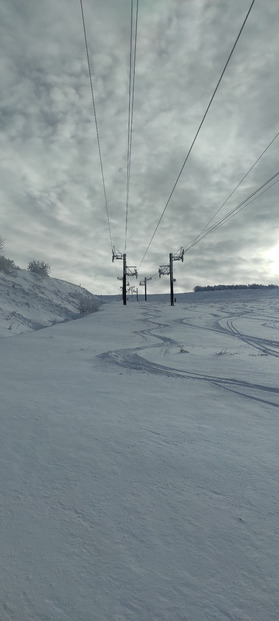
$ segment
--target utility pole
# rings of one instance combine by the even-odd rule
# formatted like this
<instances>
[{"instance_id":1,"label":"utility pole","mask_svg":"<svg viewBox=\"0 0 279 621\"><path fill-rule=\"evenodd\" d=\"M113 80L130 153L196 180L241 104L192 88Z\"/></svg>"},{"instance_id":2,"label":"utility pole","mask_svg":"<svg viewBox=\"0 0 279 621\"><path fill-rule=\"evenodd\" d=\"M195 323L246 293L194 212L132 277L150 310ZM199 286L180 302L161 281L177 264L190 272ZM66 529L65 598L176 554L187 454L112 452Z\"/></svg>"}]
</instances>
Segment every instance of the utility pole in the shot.
<instances>
[{"instance_id":1,"label":"utility pole","mask_svg":"<svg viewBox=\"0 0 279 621\"><path fill-rule=\"evenodd\" d=\"M173 277L173 255L171 252L169 255L169 264L170 268L169 272L170 276L170 298L171 306L174 306L174 296Z\"/></svg>"},{"instance_id":2,"label":"utility pole","mask_svg":"<svg viewBox=\"0 0 279 621\"><path fill-rule=\"evenodd\" d=\"M178 253L170 253L169 256L169 264L167 265L163 265L159 266L159 278L163 275L169 275L170 277L170 300L171 306L174 306L174 288L173 283L174 285L175 280L173 276L173 261L181 260L183 263L184 257L184 250L185 249L181 248Z\"/></svg>"},{"instance_id":3,"label":"utility pole","mask_svg":"<svg viewBox=\"0 0 279 621\"><path fill-rule=\"evenodd\" d=\"M139 283L140 286L144 286L144 289L145 301L147 301L147 281L152 279L152 277L147 278L146 276L144 279L144 280Z\"/></svg>"},{"instance_id":4,"label":"utility pole","mask_svg":"<svg viewBox=\"0 0 279 621\"><path fill-rule=\"evenodd\" d=\"M127 266L126 257L126 253L120 253L113 245L112 252L112 261L113 263L115 259L123 260L123 265L122 288L122 295L123 305L127 305L127 275L132 276L136 276L136 278L138 277L138 273L136 267L134 266Z\"/></svg>"},{"instance_id":5,"label":"utility pole","mask_svg":"<svg viewBox=\"0 0 279 621\"><path fill-rule=\"evenodd\" d=\"M123 305L126 305L127 303L127 288L126 290L127 284L127 280L126 275L127 277L126 270L126 253L124 253L123 256L123 293L122 291L123 297Z\"/></svg>"},{"instance_id":6,"label":"utility pole","mask_svg":"<svg viewBox=\"0 0 279 621\"><path fill-rule=\"evenodd\" d=\"M122 286L120 287L122 294L122 300L123 298L123 276L119 277L117 277L117 280L120 280L122 284ZM126 291L127 291L130 285L130 284L127 280L126 282Z\"/></svg>"},{"instance_id":7,"label":"utility pole","mask_svg":"<svg viewBox=\"0 0 279 621\"><path fill-rule=\"evenodd\" d=\"M138 302L138 288L137 288L133 285L131 286L127 289L127 290L129 294L133 296L135 294L136 294L136 298Z\"/></svg>"}]
</instances>

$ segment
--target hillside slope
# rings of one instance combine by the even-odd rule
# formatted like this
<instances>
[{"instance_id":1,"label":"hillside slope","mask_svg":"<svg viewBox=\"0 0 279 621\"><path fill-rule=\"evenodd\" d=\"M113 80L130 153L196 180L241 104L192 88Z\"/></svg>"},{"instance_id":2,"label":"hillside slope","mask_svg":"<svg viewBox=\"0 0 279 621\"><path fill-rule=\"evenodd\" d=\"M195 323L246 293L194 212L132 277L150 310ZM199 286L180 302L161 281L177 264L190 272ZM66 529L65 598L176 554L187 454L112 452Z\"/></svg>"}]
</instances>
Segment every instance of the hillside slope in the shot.
<instances>
[{"instance_id":1,"label":"hillside slope","mask_svg":"<svg viewBox=\"0 0 279 621\"><path fill-rule=\"evenodd\" d=\"M57 323L80 317L81 310L93 312L100 308L100 301L98 297L81 287L62 280L49 277L42 277L23 269L18 269L14 275L0 272L0 337L31 331Z\"/></svg>"}]
</instances>

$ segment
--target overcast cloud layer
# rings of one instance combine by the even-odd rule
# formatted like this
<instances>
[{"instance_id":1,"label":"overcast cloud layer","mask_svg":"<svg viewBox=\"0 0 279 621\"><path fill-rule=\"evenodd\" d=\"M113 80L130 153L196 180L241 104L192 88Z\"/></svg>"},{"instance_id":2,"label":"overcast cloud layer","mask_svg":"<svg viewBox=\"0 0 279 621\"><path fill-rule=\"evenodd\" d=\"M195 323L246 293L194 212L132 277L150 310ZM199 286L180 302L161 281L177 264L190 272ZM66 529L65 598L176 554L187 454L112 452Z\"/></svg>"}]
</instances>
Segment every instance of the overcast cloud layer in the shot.
<instances>
[{"instance_id":1,"label":"overcast cloud layer","mask_svg":"<svg viewBox=\"0 0 279 621\"><path fill-rule=\"evenodd\" d=\"M2 0L0 11L1 100L0 237L5 238L5 254L23 268L33 258L47 261L52 267L52 275L85 286L95 293L119 293L122 261L111 262L111 246L104 197L86 56L80 0ZM127 253L127 265L139 265L163 210L250 5L251 0L139 0L139 8ZM140 278L157 272L159 264L167 264L169 253L188 246L204 227L279 130L278 115L279 2L272 0L256 0L215 98L160 225L140 269ZM83 0L110 222L112 242L122 253L125 247L127 141L130 27L130 0ZM278 188L276 184L249 206L186 253L184 263L175 263L176 288L180 291L190 290L197 284L272 282L279 285ZM279 170L278 159L278 137L217 216L217 220L239 203ZM168 278L163 277L150 282L150 291L168 291Z\"/></svg>"}]
</instances>

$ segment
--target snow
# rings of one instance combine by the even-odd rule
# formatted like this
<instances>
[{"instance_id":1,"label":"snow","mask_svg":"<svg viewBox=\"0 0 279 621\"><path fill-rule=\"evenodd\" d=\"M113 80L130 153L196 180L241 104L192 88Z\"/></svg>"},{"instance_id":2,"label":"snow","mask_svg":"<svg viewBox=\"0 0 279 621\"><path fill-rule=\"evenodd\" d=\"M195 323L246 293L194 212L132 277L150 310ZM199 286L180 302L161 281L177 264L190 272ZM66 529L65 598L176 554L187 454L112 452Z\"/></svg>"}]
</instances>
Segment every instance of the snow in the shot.
<instances>
[{"instance_id":1,"label":"snow","mask_svg":"<svg viewBox=\"0 0 279 621\"><path fill-rule=\"evenodd\" d=\"M0 271L0 337L6 337L44 327L57 323L80 317L80 310L84 308L84 302L93 310L98 310L100 303L98 298L82 287L54 278L46 277L18 268L11 275Z\"/></svg>"},{"instance_id":2,"label":"snow","mask_svg":"<svg viewBox=\"0 0 279 621\"><path fill-rule=\"evenodd\" d=\"M278 585L278 502L279 372L278 290L256 291L236 290L177 295L177 304L172 308L166 296L151 296L147 302L130 300L125 308L120 302L106 300L100 311L85 317L1 340L1 580L0 621L173 621L279 621Z\"/></svg>"}]
</instances>

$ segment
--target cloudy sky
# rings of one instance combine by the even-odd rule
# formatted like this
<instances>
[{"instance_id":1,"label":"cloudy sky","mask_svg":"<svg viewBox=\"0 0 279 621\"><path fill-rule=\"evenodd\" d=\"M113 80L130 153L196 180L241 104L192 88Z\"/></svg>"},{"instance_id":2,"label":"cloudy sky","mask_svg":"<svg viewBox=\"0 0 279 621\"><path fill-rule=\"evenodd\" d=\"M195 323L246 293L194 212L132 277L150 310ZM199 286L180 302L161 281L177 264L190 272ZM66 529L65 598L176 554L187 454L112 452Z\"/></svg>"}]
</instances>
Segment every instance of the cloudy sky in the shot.
<instances>
[{"instance_id":1,"label":"cloudy sky","mask_svg":"<svg viewBox=\"0 0 279 621\"><path fill-rule=\"evenodd\" d=\"M252 0L139 0L129 197L126 205L131 15L131 0L82 0L35 0L1 0L0 19L1 132L0 137L0 237L5 238L5 254L24 269L32 258L48 261L52 268L52 276L80 284L97 294L119 292L122 261L111 261L111 244L127 256L127 264L140 266L140 278L157 272L159 265L168 264L169 253L188 248L209 222L211 227L279 171L279 129L278 112L279 2L275 0L256 0L193 148L166 209L167 202L240 29ZM185 253L185 261L175 263L176 291L191 291L195 285L262 282L279 284L279 229L278 184L269 183L263 194ZM90 86L81 8L84 14L107 201L106 208ZM274 138L271 146L211 222L212 217ZM150 292L168 291L167 276L153 279L149 287ZM151 239L165 208L165 212L150 245ZM134 0L134 27L137 4Z\"/></svg>"}]
</instances>

